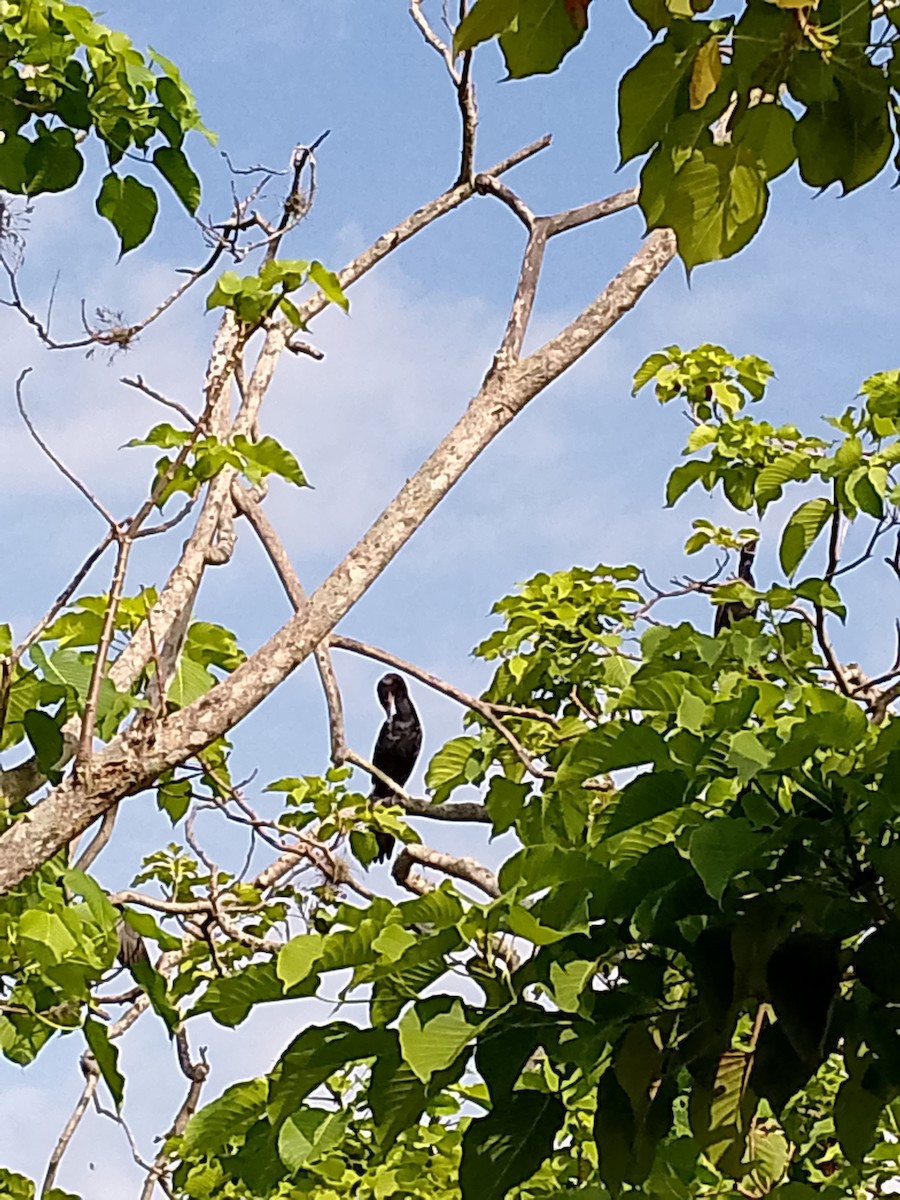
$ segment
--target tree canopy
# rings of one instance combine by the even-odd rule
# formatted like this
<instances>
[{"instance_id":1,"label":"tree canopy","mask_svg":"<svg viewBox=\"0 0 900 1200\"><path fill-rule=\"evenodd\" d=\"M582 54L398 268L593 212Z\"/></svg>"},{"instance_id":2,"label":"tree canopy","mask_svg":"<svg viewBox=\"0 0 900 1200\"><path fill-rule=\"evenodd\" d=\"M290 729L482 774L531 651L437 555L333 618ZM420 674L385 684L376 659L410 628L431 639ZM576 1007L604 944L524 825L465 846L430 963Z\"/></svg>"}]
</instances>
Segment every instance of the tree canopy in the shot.
<instances>
[{"instance_id":1,"label":"tree canopy","mask_svg":"<svg viewBox=\"0 0 900 1200\"><path fill-rule=\"evenodd\" d=\"M641 206L650 229L670 227L676 231L680 255L688 267L737 253L757 233L769 203L769 184L796 164L803 182L816 190L839 184L845 194L869 182L887 166L894 149L900 66L896 53L900 24L895 6L840 0L800 3L795 0L752 0L710 17L711 0L630 0L632 9L654 38L652 45L619 84L619 145L622 164L642 157ZM586 34L591 0L477 0L454 34L454 49L465 51L497 36L510 77L553 71ZM605 13L596 14L597 36L602 36Z\"/></svg>"},{"instance_id":2,"label":"tree canopy","mask_svg":"<svg viewBox=\"0 0 900 1200\"><path fill-rule=\"evenodd\" d=\"M890 645L876 675L840 658L835 632L874 625L879 572L900 581L900 370L879 370L814 430L764 417L774 364L718 345L663 346L635 368L632 406L649 422L654 400L682 408L689 433L667 477L640 481L684 513L684 550L703 566L666 584L649 576L640 558L538 573L496 604L475 656L494 672L482 695L337 628L471 464L499 434L626 315L679 252L687 267L736 252L758 229L770 180L797 161L806 184L857 186L882 169L891 150L892 11L750 5L733 19L662 4L635 8L659 40L620 84L622 158L648 154L640 187L539 216L506 177L547 148L543 138L479 170L471 53L497 35L511 76L553 69L586 32L588 3L479 0L444 34L412 0L411 18L443 60L462 127L452 184L338 269L284 250L315 201L318 140L294 148L273 202L271 170L235 171L233 211L198 223L206 254L142 320L113 314L65 338L25 300L27 241L6 198L0 238L8 305L46 350L124 351L174 308L195 302L218 320L205 378L186 405L139 376L122 381L167 412L147 430L122 417L127 447L155 455L139 507L117 516L41 434L29 411L27 371L13 397L32 439L95 513L104 533L29 630L0 623L0 1052L28 1067L54 1039L78 1041L84 1089L37 1182L0 1165L0 1192L20 1200L65 1200L65 1155L91 1102L124 1123L144 1080L126 1067L120 1041L138 1018L159 1023L186 1085L156 1146L133 1149L144 1191L189 1200L559 1199L876 1196L900 1174L900 818L896 812L898 658ZM266 392L283 357L316 366L315 319L329 307L349 311L352 285L412 237L479 196L526 230L518 282L495 358L461 416L321 584L308 594L265 508L269 486L309 489L305 464L264 425ZM207 132L177 68L61 0L3 5L0 187L29 201L78 182L84 142L96 138L104 158L96 210L116 228L122 255L149 237L158 208L154 189L121 166L162 176L191 215L200 203L187 132ZM461 705L462 732L428 754L425 798L398 788L391 803L371 802L372 764L350 745L334 660L338 652L376 661ZM600 293L535 349L526 342L543 262L554 241L641 204L650 233ZM331 744L289 777L234 778L235 727L309 658L318 669ZM210 1096L210 1064L194 1032L210 1020L237 1033L253 1014L311 996L336 996L336 1013L299 1029L270 1068ZM242 537L256 539L289 601L292 614L257 647L193 608L208 569L228 566ZM124 802L165 813L172 840L146 846L139 873L108 887L94 865L116 843ZM447 853L439 837L452 821L514 839L499 863ZM376 832L397 838L390 895L376 894L366 871L378 855ZM136 581L132 556L144 538L158 539L168 565L151 584ZM735 555L760 547L755 579L734 576ZM707 495L720 499L725 522L690 515ZM223 850L251 836L243 867L222 866Z\"/></svg>"}]
</instances>

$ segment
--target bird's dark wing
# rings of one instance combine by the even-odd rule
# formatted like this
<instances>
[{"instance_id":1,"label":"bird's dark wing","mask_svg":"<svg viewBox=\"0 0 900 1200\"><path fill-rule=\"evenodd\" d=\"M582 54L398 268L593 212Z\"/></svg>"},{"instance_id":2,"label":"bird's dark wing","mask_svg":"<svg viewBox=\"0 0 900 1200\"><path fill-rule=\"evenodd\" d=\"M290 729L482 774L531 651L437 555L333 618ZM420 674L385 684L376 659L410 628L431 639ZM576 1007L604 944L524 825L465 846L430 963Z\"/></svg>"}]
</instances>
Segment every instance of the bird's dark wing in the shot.
<instances>
[{"instance_id":1,"label":"bird's dark wing","mask_svg":"<svg viewBox=\"0 0 900 1200\"><path fill-rule=\"evenodd\" d=\"M421 748L422 732L418 722L414 724L394 718L393 722L384 722L375 745L372 761L377 768L401 787L409 779ZM376 777L373 782L373 798L388 799L394 794L384 782Z\"/></svg>"},{"instance_id":2,"label":"bird's dark wing","mask_svg":"<svg viewBox=\"0 0 900 1200\"><path fill-rule=\"evenodd\" d=\"M401 787L405 785L411 774L419 754L422 742L422 730L416 712L407 698L403 710L383 724L378 736L371 761L381 772ZM376 861L380 863L389 859L394 849L395 841L394 836L382 831L376 831L375 836L379 851ZM372 799L390 801L394 793L383 780L373 777Z\"/></svg>"}]
</instances>

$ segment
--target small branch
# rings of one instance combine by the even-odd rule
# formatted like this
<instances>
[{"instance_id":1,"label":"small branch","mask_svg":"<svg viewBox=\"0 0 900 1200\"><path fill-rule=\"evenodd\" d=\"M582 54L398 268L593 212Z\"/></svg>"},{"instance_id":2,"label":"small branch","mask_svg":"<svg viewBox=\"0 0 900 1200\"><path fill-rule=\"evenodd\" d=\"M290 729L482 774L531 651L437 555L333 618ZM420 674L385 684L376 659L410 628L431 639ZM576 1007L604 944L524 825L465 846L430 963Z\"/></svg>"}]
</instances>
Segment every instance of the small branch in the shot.
<instances>
[{"instance_id":1,"label":"small branch","mask_svg":"<svg viewBox=\"0 0 900 1200\"><path fill-rule=\"evenodd\" d=\"M537 765L519 741L496 716L489 703L466 693L427 671L394 655L362 642L333 633L328 641L332 648L350 651L394 667L475 712L505 738L530 773L539 778L553 778L553 772ZM524 710L516 715L531 716L530 712Z\"/></svg>"},{"instance_id":2,"label":"small branch","mask_svg":"<svg viewBox=\"0 0 900 1200\"><path fill-rule=\"evenodd\" d=\"M75 765L75 773L80 777L84 774L89 787L90 770L89 765L101 685L105 676L108 654L114 632L119 606L122 596L132 542L128 537L120 537L110 593L107 601L103 624L97 650L92 669L82 720ZM112 831L110 826L107 840Z\"/></svg>"},{"instance_id":3,"label":"small branch","mask_svg":"<svg viewBox=\"0 0 900 1200\"><path fill-rule=\"evenodd\" d=\"M422 0L410 0L409 9L412 18L427 44L439 54L443 61L454 86L461 119L462 137L458 183L470 183L473 177L475 142L477 127L477 109L474 85L471 80L472 51L463 53L461 67L458 67L451 46L443 42L437 35L422 11ZM460 11L460 21L466 11L464 2Z\"/></svg>"},{"instance_id":4,"label":"small branch","mask_svg":"<svg viewBox=\"0 0 900 1200\"><path fill-rule=\"evenodd\" d=\"M42 1198L53 1188L60 1163L88 1107L96 1092L100 1078L99 1067L91 1054L85 1053L81 1059L81 1068L85 1078L85 1085L73 1111L62 1132L51 1155L45 1175L41 1191Z\"/></svg>"},{"instance_id":5,"label":"small branch","mask_svg":"<svg viewBox=\"0 0 900 1200\"><path fill-rule=\"evenodd\" d=\"M506 185L489 174L481 173L476 176L474 182L476 190L483 195L493 195L506 205L519 219L530 234L533 230L537 219L529 207Z\"/></svg>"},{"instance_id":6,"label":"small branch","mask_svg":"<svg viewBox=\"0 0 900 1200\"><path fill-rule=\"evenodd\" d=\"M503 338L493 363L492 371L505 369L519 360L528 324L533 311L537 287L546 247L547 235L546 226L539 222L532 230L523 256L518 283Z\"/></svg>"},{"instance_id":7,"label":"small branch","mask_svg":"<svg viewBox=\"0 0 900 1200\"><path fill-rule=\"evenodd\" d=\"M852 698L852 690L846 678L844 670L836 656L828 638L825 625L825 611L819 606L815 606L815 621L814 626L818 643L838 688L844 695Z\"/></svg>"},{"instance_id":8,"label":"small branch","mask_svg":"<svg viewBox=\"0 0 900 1200\"><path fill-rule=\"evenodd\" d=\"M268 555L295 611L299 613L306 603L306 594L280 538L260 505L253 500L239 482L235 481L232 486L232 496L237 508L247 517ZM331 760L336 766L345 761L346 741L341 694L327 645L321 645L314 651L316 664L326 699L329 717Z\"/></svg>"},{"instance_id":9,"label":"small branch","mask_svg":"<svg viewBox=\"0 0 900 1200\"><path fill-rule=\"evenodd\" d=\"M118 812L118 803L104 813L99 827L95 835L74 863L74 870L86 872L109 842L115 826Z\"/></svg>"},{"instance_id":10,"label":"small branch","mask_svg":"<svg viewBox=\"0 0 900 1200\"><path fill-rule=\"evenodd\" d=\"M378 264L385 257L436 220L457 208L475 193L474 181L466 181L456 185L417 210L379 238L338 274L339 285L345 290ZM489 176L500 176L547 148L551 143L550 134L517 151L485 172ZM301 321L305 325L331 303L321 291L297 306Z\"/></svg>"},{"instance_id":11,"label":"small branch","mask_svg":"<svg viewBox=\"0 0 900 1200\"><path fill-rule=\"evenodd\" d=\"M638 204L640 191L638 187L634 187L605 198L544 218L548 225L548 237L552 237L585 224L625 210Z\"/></svg>"},{"instance_id":12,"label":"small branch","mask_svg":"<svg viewBox=\"0 0 900 1200\"><path fill-rule=\"evenodd\" d=\"M830 529L827 566L824 578L828 582L832 581L838 569L840 554L841 526L842 521L840 508L837 495L837 483L835 480L834 491L834 509Z\"/></svg>"},{"instance_id":13,"label":"small branch","mask_svg":"<svg viewBox=\"0 0 900 1200\"><path fill-rule=\"evenodd\" d=\"M33 440L67 480L78 490L113 530L117 530L117 523L111 514L93 494L64 464L54 453L39 435L25 408L22 392L22 383L33 368L29 367L22 370L17 379L15 386L17 405L20 414Z\"/></svg>"},{"instance_id":14,"label":"small branch","mask_svg":"<svg viewBox=\"0 0 900 1200\"><path fill-rule=\"evenodd\" d=\"M135 378L121 377L120 382L124 385L139 391L162 405L175 411L192 427L197 424L197 420L185 406L166 397L146 384L141 376L137 374Z\"/></svg>"},{"instance_id":15,"label":"small branch","mask_svg":"<svg viewBox=\"0 0 900 1200\"><path fill-rule=\"evenodd\" d=\"M413 844L404 846L393 865L392 876L399 885L407 886L414 864L432 868L452 877L469 883L477 888L493 899L499 898L500 891L496 876L488 869L470 857L459 858L432 849L426 846ZM415 886L409 890L419 890Z\"/></svg>"},{"instance_id":16,"label":"small branch","mask_svg":"<svg viewBox=\"0 0 900 1200\"><path fill-rule=\"evenodd\" d=\"M114 539L113 531L109 530L99 545L90 553L65 589L60 593L47 612L16 648L11 657L11 663L16 664L22 656L50 625L61 610L68 604L75 592L93 567Z\"/></svg>"}]
</instances>

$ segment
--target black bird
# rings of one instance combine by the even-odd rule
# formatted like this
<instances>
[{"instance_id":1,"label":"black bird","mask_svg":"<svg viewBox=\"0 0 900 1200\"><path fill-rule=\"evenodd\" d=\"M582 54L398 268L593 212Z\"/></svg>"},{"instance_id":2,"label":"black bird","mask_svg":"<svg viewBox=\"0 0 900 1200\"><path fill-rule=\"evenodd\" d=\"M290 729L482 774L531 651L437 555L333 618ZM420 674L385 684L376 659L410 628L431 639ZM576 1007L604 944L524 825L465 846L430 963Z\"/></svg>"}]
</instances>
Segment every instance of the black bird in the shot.
<instances>
[{"instance_id":1,"label":"black bird","mask_svg":"<svg viewBox=\"0 0 900 1200\"><path fill-rule=\"evenodd\" d=\"M750 607L739 601L733 601L716 607L714 626L714 636L718 635L722 630L730 627L736 622L745 618L755 616L757 606ZM753 565L759 541L755 539L747 542L741 547L737 575L737 579L746 583L751 586L755 586L753 572Z\"/></svg>"},{"instance_id":2,"label":"black bird","mask_svg":"<svg viewBox=\"0 0 900 1200\"><path fill-rule=\"evenodd\" d=\"M373 753L372 764L401 788L405 785L416 763L422 745L422 728L416 711L410 699L405 681L398 674L388 673L377 684L378 697L387 717L379 733ZM393 836L382 831L375 831L379 852L376 862L386 861L392 853L395 841ZM382 780L373 775L372 799L390 801L394 794L391 788Z\"/></svg>"}]
</instances>

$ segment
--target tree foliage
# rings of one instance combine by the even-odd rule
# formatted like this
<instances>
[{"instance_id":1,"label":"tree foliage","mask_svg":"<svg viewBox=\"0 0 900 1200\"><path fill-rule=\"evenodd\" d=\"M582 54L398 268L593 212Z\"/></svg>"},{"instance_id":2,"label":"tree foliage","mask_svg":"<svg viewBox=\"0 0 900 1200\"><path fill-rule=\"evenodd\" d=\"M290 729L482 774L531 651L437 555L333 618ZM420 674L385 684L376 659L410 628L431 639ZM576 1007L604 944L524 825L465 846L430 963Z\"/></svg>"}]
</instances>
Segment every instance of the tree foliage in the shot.
<instances>
[{"instance_id":1,"label":"tree foliage","mask_svg":"<svg viewBox=\"0 0 900 1200\"><path fill-rule=\"evenodd\" d=\"M201 121L191 92L173 63L157 52L140 53L125 34L100 25L85 8L59 0L8 0L0 14L0 132L0 186L7 194L33 196L67 190L77 183L85 166L81 143L92 133L102 144L108 165L97 199L97 211L114 225L123 253L142 243L151 232L159 208L155 190L131 174L123 174L123 161L137 153L168 184L190 213L197 211L201 186L182 149L187 133L196 130L210 136Z\"/></svg>"},{"instance_id":2,"label":"tree foliage","mask_svg":"<svg viewBox=\"0 0 900 1200\"><path fill-rule=\"evenodd\" d=\"M684 508L704 490L735 510L731 526L695 519L684 549L720 561L704 578L657 589L636 562L538 574L494 606L495 625L474 652L495 669L485 694L472 698L410 663L399 665L464 704L464 730L430 756L426 801L398 792L395 804L373 806L351 767L366 764L345 745L329 650L353 649L398 666L392 656L332 634L336 624L490 439L638 300L672 256L671 236L655 234L600 299L548 345L521 358L545 239L597 218L597 206L534 220L508 328L488 377L459 424L314 595L308 598L259 506L269 479L308 485L296 455L259 428L259 406L280 353L317 354L294 336L396 244L480 190L523 212L514 193L472 170L467 83L447 50L465 129L461 179L336 275L314 259L279 258L282 241L309 205L300 180L314 148L302 147L278 224L240 205L189 287L228 252L238 265L255 252L256 273L224 272L209 286L206 309L222 311L199 415L161 399L180 414L128 443L160 450L139 512L110 526L87 566L116 546L109 592L80 592L81 574L25 638L0 624L0 1052L24 1067L56 1036L83 1044L84 1106L102 1084L119 1113L133 1091L116 1040L144 1010L169 1036L190 1090L147 1173L181 1200L426 1197L442 1200L744 1196L872 1196L900 1172L900 985L900 827L894 790L900 765L896 662L872 680L834 650L833 631L873 619L845 580L871 574L900 524L900 371L872 375L849 406L814 433L758 418L773 367L714 345L664 347L637 368L632 404L681 404L692 430L659 498ZM859 80L887 76L893 36L870 58L869 9L831 15L821 10L749 6L740 18L708 20L661 4L641 16L662 38L622 82L623 156L649 153L640 194L650 226L675 226L687 265L738 250L762 218L766 182L798 156L806 180L833 158L847 190L884 163L860 152L882 135L881 114L855 126L852 171L828 138L812 147L815 114L842 130L883 92ZM174 66L155 55L149 61L73 6L56 1L2 7L7 165L19 154L21 170L0 185L30 195L71 186L81 172L77 133L95 132L108 151L98 204L128 250L150 233L157 199L143 183L113 171L128 148L155 149L152 162L192 212L199 196L180 144L201 122ZM255 785L271 802L265 819L229 773L232 727L310 654L316 653L332 724L331 767ZM238 515L246 518L278 569L296 615L260 649L245 651L224 625L190 616L205 566L227 561ZM298 1030L270 1071L200 1100L209 1065L189 1052L197 1017L238 1028L258 1009L339 990L335 1019ZM585 31L588 4L478 0L455 34L460 51L498 34L512 75L551 69ZM90 873L124 799L139 791L169 817L173 841L150 849L130 886L109 894ZM408 817L475 820L517 841L499 871L425 847ZM254 876L222 869L198 840L193 818L210 810L266 844L277 857ZM170 531L198 503L200 515L162 587L126 588L128 555L136 537ZM357 876L374 859L376 830L400 840L392 875L411 898L376 896ZM727 555L760 539L769 585L727 577ZM124 1018L110 1019L108 984L118 954L136 985ZM711 637L712 607L738 604L747 613ZM30 1200L33 1182L1 1169L3 1194ZM850 26L861 39L854 77L840 63ZM720 186L725 163L730 184L719 215L697 198ZM728 105L732 141L713 144L707 129ZM79 855L71 845L99 817L100 829ZM41 1195L61 1200L55 1160ZM138 327L87 341L120 344ZM807 114L786 108L784 82ZM125 956L126 937L150 953ZM900 577L896 540L886 565Z\"/></svg>"},{"instance_id":3,"label":"tree foliage","mask_svg":"<svg viewBox=\"0 0 900 1200\"><path fill-rule=\"evenodd\" d=\"M671 227L677 234L680 255L688 268L737 253L757 233L769 202L769 184L796 164L802 181L815 190L838 184L845 195L875 178L888 163L895 146L895 118L900 80L896 8L851 0L822 0L808 5L791 0L751 0L709 17L709 0L630 0L631 9L653 38L653 44L621 80L619 88L619 145L622 164L642 157L641 204L649 229ZM586 34L589 0L477 0L455 33L454 48L462 53L496 36L512 79L553 71Z\"/></svg>"}]
</instances>

